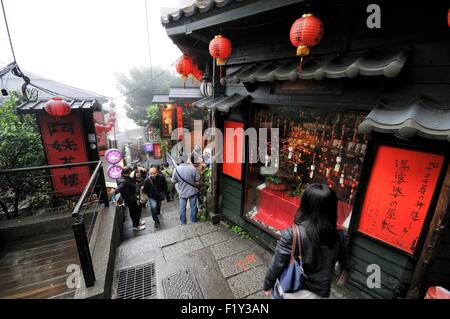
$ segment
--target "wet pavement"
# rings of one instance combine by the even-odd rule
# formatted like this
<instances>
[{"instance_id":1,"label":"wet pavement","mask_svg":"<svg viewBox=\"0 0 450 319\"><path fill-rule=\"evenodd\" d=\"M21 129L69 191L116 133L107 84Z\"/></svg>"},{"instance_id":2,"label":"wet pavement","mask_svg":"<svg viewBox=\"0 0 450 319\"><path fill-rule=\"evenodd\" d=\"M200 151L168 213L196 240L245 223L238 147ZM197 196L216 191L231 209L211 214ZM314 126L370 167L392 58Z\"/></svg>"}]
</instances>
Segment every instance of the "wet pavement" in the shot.
<instances>
[{"instance_id":1,"label":"wet pavement","mask_svg":"<svg viewBox=\"0 0 450 319\"><path fill-rule=\"evenodd\" d=\"M146 229L142 231L134 231L127 213L123 232L123 241L117 250L115 266L115 271L152 262L155 266L156 286L156 298L180 298L187 299L191 298L222 299L269 298L263 294L262 288L264 277L273 253L267 251L252 240L242 238L222 224L212 225L209 221L192 223L188 221L188 225L180 225L177 203L171 202L162 204L160 220L162 227L155 229L147 207L143 212L143 217L146 222ZM341 289L333 289L331 298L350 298L349 293ZM117 277L113 283L113 299L116 295Z\"/></svg>"}]
</instances>

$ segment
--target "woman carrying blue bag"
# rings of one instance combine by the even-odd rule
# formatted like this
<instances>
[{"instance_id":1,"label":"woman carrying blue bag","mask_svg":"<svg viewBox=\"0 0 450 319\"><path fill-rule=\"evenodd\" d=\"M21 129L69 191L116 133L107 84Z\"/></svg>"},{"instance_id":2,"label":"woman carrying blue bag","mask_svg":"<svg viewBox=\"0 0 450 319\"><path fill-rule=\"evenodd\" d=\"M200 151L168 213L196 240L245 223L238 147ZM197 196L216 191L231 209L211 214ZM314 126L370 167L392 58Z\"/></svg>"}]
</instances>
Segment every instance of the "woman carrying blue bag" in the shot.
<instances>
[{"instance_id":1,"label":"woman carrying blue bag","mask_svg":"<svg viewBox=\"0 0 450 319\"><path fill-rule=\"evenodd\" d=\"M311 299L328 298L330 294L331 283L334 277L336 262L340 264L341 271L336 279L338 285L342 285L348 276L350 267L349 256L347 252L347 238L344 233L336 228L337 216L337 205L338 201L335 192L324 184L311 184L304 191L301 198L301 206L295 217L293 226L282 231L264 281L264 290L266 295L271 295L275 299Z\"/></svg>"}]
</instances>

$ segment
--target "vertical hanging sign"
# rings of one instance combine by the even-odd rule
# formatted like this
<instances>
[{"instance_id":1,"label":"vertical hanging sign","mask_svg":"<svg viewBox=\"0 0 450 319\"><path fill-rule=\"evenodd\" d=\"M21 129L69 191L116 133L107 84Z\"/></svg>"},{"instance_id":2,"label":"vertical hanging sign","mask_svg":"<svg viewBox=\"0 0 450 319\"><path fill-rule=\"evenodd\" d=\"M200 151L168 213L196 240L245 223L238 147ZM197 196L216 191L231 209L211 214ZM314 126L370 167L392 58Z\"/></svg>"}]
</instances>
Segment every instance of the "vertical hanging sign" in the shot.
<instances>
[{"instance_id":1,"label":"vertical hanging sign","mask_svg":"<svg viewBox=\"0 0 450 319\"><path fill-rule=\"evenodd\" d=\"M431 202L444 161L444 156L442 155L388 146L380 146L377 151L363 203L358 231L379 240L396 247L410 254L414 254Z\"/></svg>"},{"instance_id":2,"label":"vertical hanging sign","mask_svg":"<svg viewBox=\"0 0 450 319\"><path fill-rule=\"evenodd\" d=\"M43 112L38 116L43 144L47 159L49 165L68 164L86 162L88 161L85 141L85 137L80 113L72 112L67 116L57 119ZM89 166L78 166L80 167L51 169L50 171L54 190L57 197L72 196L81 194L88 182L90 177Z\"/></svg>"},{"instance_id":3,"label":"vertical hanging sign","mask_svg":"<svg viewBox=\"0 0 450 319\"><path fill-rule=\"evenodd\" d=\"M183 138L183 114L183 110L181 106L178 106L176 107L177 111L177 128L180 128L181 130L178 135L178 141L182 140Z\"/></svg>"}]
</instances>

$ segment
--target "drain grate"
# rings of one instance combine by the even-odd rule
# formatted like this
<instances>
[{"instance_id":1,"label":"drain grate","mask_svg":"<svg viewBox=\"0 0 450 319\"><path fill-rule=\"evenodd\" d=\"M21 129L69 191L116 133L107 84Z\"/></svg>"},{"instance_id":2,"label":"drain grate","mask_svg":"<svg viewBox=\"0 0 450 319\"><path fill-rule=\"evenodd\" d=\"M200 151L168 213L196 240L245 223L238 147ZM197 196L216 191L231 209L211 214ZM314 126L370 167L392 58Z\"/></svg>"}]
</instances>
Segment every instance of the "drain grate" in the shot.
<instances>
[{"instance_id":1,"label":"drain grate","mask_svg":"<svg viewBox=\"0 0 450 319\"><path fill-rule=\"evenodd\" d=\"M123 269L117 271L117 282L116 299L155 299L156 297L155 263L151 262L146 264Z\"/></svg>"},{"instance_id":2,"label":"drain grate","mask_svg":"<svg viewBox=\"0 0 450 319\"><path fill-rule=\"evenodd\" d=\"M204 299L201 289L192 269L186 267L186 269L175 273L162 280L162 283L166 299Z\"/></svg>"}]
</instances>

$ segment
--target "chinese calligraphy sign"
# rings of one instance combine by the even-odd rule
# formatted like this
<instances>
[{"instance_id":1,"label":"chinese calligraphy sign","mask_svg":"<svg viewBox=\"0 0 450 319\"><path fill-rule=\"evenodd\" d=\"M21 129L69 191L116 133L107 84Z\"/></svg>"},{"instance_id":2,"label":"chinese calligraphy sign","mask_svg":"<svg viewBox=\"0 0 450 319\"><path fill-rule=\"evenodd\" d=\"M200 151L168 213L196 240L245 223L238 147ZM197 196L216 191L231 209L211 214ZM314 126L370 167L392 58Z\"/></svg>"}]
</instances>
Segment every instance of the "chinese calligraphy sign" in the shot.
<instances>
[{"instance_id":1,"label":"chinese calligraphy sign","mask_svg":"<svg viewBox=\"0 0 450 319\"><path fill-rule=\"evenodd\" d=\"M62 120L58 120L44 113L40 114L39 120L43 143L49 165L68 164L84 162L88 162L84 135L84 131L82 125L81 114L73 112ZM85 166L80 167L52 169L51 173L54 190L57 197L70 196L81 194L90 177L89 167Z\"/></svg>"},{"instance_id":2,"label":"chinese calligraphy sign","mask_svg":"<svg viewBox=\"0 0 450 319\"><path fill-rule=\"evenodd\" d=\"M363 202L361 217L359 222L358 231L396 247L408 253L413 254L418 241L436 186L444 160L444 156L435 154L381 145L378 149Z\"/></svg>"}]
</instances>

